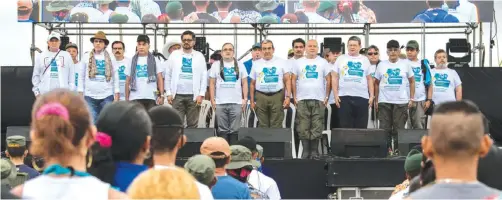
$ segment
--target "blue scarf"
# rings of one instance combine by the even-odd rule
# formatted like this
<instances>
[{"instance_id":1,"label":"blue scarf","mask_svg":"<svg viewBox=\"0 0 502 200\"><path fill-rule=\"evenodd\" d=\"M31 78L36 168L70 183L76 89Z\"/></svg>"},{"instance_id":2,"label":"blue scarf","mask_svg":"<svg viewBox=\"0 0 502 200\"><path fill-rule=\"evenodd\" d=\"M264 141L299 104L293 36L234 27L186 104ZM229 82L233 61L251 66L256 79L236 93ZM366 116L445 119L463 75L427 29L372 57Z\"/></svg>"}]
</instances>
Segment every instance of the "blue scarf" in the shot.
<instances>
[{"instance_id":1,"label":"blue scarf","mask_svg":"<svg viewBox=\"0 0 502 200\"><path fill-rule=\"evenodd\" d=\"M68 167L64 167L58 164L54 164L46 168L43 172L44 175L54 174L57 175L65 175L69 174L73 176L85 177L90 176L91 176L89 173L85 172L78 171L74 170L73 169Z\"/></svg>"},{"instance_id":2,"label":"blue scarf","mask_svg":"<svg viewBox=\"0 0 502 200\"><path fill-rule=\"evenodd\" d=\"M431 74L430 69L431 71L429 61L427 59L423 59L423 62L425 66L425 69L424 84L426 87L430 85L431 81Z\"/></svg>"}]
</instances>

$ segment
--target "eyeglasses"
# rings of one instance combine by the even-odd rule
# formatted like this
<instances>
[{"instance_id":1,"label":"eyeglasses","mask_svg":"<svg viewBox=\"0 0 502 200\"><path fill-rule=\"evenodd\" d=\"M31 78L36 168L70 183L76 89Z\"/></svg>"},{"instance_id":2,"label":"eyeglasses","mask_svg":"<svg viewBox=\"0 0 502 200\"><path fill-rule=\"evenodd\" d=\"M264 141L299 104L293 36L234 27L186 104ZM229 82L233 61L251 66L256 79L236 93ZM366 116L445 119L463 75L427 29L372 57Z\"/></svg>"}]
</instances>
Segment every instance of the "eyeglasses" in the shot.
<instances>
[{"instance_id":1,"label":"eyeglasses","mask_svg":"<svg viewBox=\"0 0 502 200\"><path fill-rule=\"evenodd\" d=\"M370 56L376 55L379 55L379 53L377 52L370 52L366 54Z\"/></svg>"},{"instance_id":2,"label":"eyeglasses","mask_svg":"<svg viewBox=\"0 0 502 200\"><path fill-rule=\"evenodd\" d=\"M194 40L190 39L183 39L182 42L192 42Z\"/></svg>"}]
</instances>

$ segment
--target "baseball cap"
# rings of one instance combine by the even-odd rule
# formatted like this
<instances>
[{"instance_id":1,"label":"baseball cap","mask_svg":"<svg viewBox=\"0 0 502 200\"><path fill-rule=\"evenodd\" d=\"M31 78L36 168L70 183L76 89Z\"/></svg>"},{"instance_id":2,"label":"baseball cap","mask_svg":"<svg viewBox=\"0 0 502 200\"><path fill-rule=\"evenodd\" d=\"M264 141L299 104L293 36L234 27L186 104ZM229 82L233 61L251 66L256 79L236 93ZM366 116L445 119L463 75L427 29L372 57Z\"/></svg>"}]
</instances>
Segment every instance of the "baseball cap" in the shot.
<instances>
[{"instance_id":1,"label":"baseball cap","mask_svg":"<svg viewBox=\"0 0 502 200\"><path fill-rule=\"evenodd\" d=\"M185 170L186 170L191 174L200 182L206 185L210 184L214 178L215 170L216 167L214 162L212 158L206 155L197 154L199 155L195 155L188 159L184 166Z\"/></svg>"},{"instance_id":2,"label":"baseball cap","mask_svg":"<svg viewBox=\"0 0 502 200\"><path fill-rule=\"evenodd\" d=\"M392 48L400 48L399 42L395 40L390 40L387 44L387 49Z\"/></svg>"},{"instance_id":3,"label":"baseball cap","mask_svg":"<svg viewBox=\"0 0 502 200\"><path fill-rule=\"evenodd\" d=\"M253 45L252 48L253 49L260 48L261 50L261 43L257 43Z\"/></svg>"},{"instance_id":4,"label":"baseball cap","mask_svg":"<svg viewBox=\"0 0 502 200\"><path fill-rule=\"evenodd\" d=\"M23 136L16 135L14 136L10 136L6 138L6 142L8 147L21 147L26 146L26 138Z\"/></svg>"},{"instance_id":5,"label":"baseball cap","mask_svg":"<svg viewBox=\"0 0 502 200\"><path fill-rule=\"evenodd\" d=\"M47 39L48 43L52 38L56 38L56 39L60 40L60 34L59 34L55 32L51 32L48 37Z\"/></svg>"},{"instance_id":6,"label":"baseball cap","mask_svg":"<svg viewBox=\"0 0 502 200\"><path fill-rule=\"evenodd\" d=\"M13 185L11 184L15 181L17 174L17 169L13 163L8 159L1 159L0 163L1 173L1 180L2 184L4 184Z\"/></svg>"},{"instance_id":7,"label":"baseball cap","mask_svg":"<svg viewBox=\"0 0 502 200\"><path fill-rule=\"evenodd\" d=\"M419 49L419 45L417 41L415 40L411 40L407 42L406 48L408 48Z\"/></svg>"},{"instance_id":8,"label":"baseball cap","mask_svg":"<svg viewBox=\"0 0 502 200\"><path fill-rule=\"evenodd\" d=\"M78 46L74 43L68 43L65 47L65 49L72 48L78 49Z\"/></svg>"},{"instance_id":9,"label":"baseball cap","mask_svg":"<svg viewBox=\"0 0 502 200\"><path fill-rule=\"evenodd\" d=\"M137 42L144 42L149 44L150 43L150 39L149 39L148 35L138 35L137 40Z\"/></svg>"},{"instance_id":10,"label":"baseball cap","mask_svg":"<svg viewBox=\"0 0 502 200\"><path fill-rule=\"evenodd\" d=\"M210 137L205 140L204 141L200 148L200 150L201 154L211 156L209 157L216 158L224 158L230 156L230 147L228 143L224 138L218 137ZM219 152L225 154L223 155L210 155L217 152Z\"/></svg>"},{"instance_id":11,"label":"baseball cap","mask_svg":"<svg viewBox=\"0 0 502 200\"><path fill-rule=\"evenodd\" d=\"M416 149L412 149L408 154L405 160L404 168L406 172L410 172L419 170L421 168L421 164L423 155L421 152Z\"/></svg>"},{"instance_id":12,"label":"baseball cap","mask_svg":"<svg viewBox=\"0 0 502 200\"><path fill-rule=\"evenodd\" d=\"M170 13L179 11L183 9L182 4L178 1L172 1L168 2L165 8L166 12L166 13Z\"/></svg>"},{"instance_id":13,"label":"baseball cap","mask_svg":"<svg viewBox=\"0 0 502 200\"><path fill-rule=\"evenodd\" d=\"M241 145L247 148L252 152L257 152L257 148L256 147L257 143L255 139L249 136L246 136L238 141L238 145Z\"/></svg>"},{"instance_id":14,"label":"baseball cap","mask_svg":"<svg viewBox=\"0 0 502 200\"><path fill-rule=\"evenodd\" d=\"M254 166L251 162L252 158L250 150L244 146L240 145L232 145L231 147L230 145L231 155L231 159L230 163L226 166L226 169L238 169L242 168L246 166Z\"/></svg>"}]
</instances>

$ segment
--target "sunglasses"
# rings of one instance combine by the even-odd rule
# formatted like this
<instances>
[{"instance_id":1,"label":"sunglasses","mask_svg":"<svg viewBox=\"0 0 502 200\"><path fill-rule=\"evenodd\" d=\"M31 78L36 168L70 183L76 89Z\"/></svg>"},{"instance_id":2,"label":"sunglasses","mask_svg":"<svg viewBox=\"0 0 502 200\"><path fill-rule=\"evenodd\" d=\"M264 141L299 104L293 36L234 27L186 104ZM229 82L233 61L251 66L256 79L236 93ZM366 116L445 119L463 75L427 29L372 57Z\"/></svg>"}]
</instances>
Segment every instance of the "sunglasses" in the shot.
<instances>
[{"instance_id":1,"label":"sunglasses","mask_svg":"<svg viewBox=\"0 0 502 200\"><path fill-rule=\"evenodd\" d=\"M378 52L373 52L375 53L371 52L366 54L370 56L376 55L380 55L379 54Z\"/></svg>"}]
</instances>

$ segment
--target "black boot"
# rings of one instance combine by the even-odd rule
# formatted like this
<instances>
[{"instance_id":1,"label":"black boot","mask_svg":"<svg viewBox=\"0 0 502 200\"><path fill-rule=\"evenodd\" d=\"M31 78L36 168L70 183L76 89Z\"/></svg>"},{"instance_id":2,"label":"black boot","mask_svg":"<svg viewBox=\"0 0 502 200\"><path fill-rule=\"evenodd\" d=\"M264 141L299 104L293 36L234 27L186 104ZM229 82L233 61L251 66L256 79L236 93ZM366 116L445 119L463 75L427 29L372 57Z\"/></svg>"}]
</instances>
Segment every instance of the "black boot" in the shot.
<instances>
[{"instance_id":1,"label":"black boot","mask_svg":"<svg viewBox=\"0 0 502 200\"><path fill-rule=\"evenodd\" d=\"M301 140L302 147L303 149L301 158L304 159L309 158L310 156L310 145L309 140Z\"/></svg>"},{"instance_id":2,"label":"black boot","mask_svg":"<svg viewBox=\"0 0 502 200\"><path fill-rule=\"evenodd\" d=\"M310 153L311 151L311 156L312 160L314 158L319 158L319 145L320 141L319 139L315 139L310 141L311 142L311 146L310 146L311 148Z\"/></svg>"}]
</instances>

